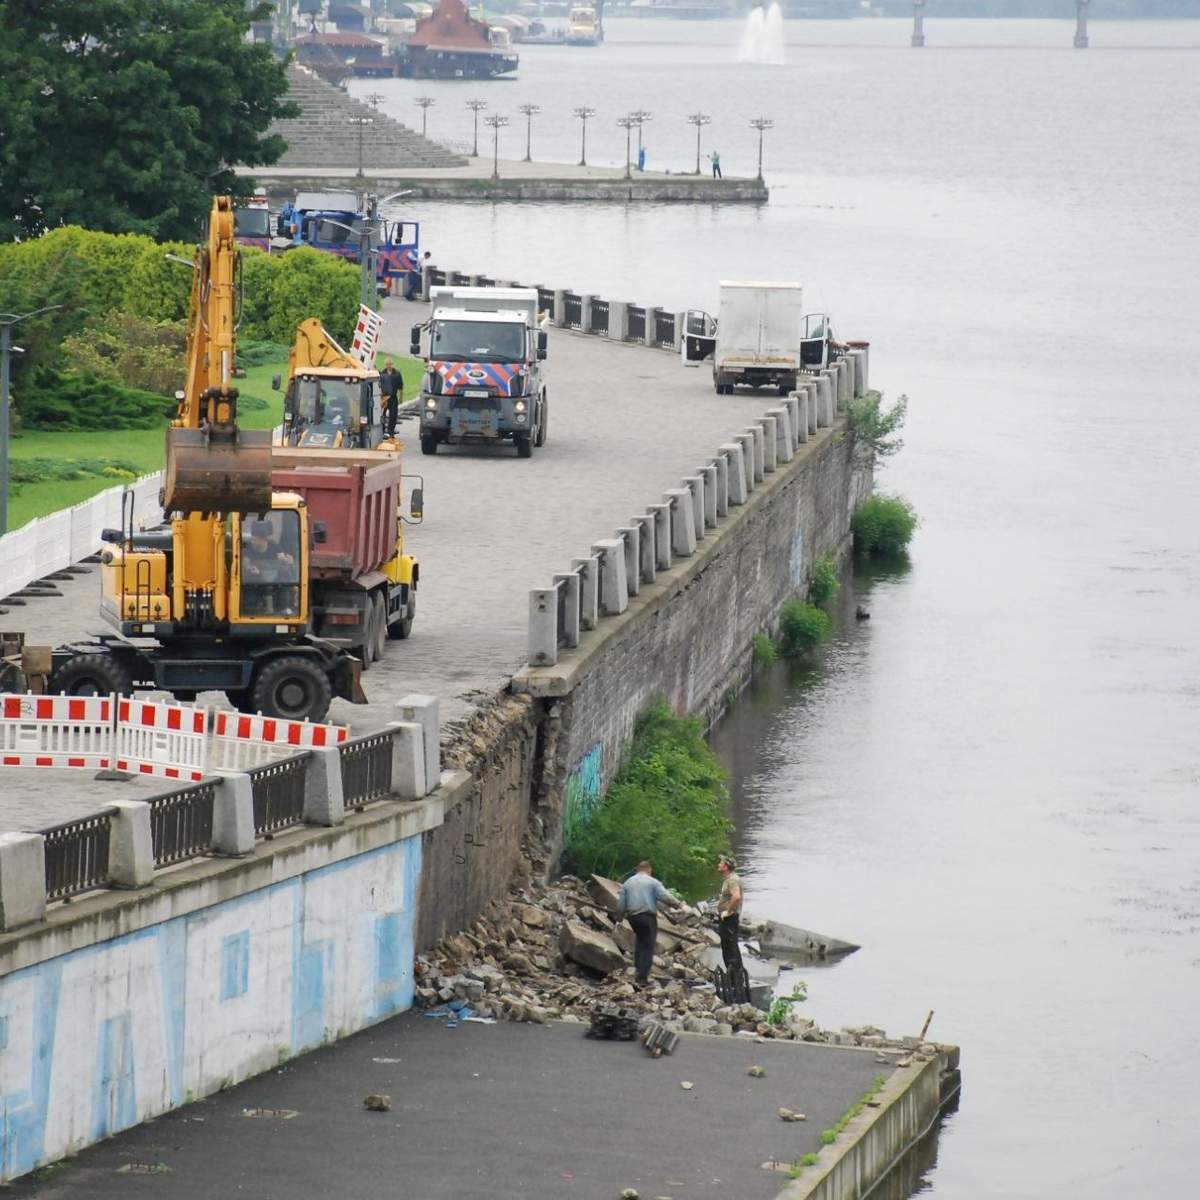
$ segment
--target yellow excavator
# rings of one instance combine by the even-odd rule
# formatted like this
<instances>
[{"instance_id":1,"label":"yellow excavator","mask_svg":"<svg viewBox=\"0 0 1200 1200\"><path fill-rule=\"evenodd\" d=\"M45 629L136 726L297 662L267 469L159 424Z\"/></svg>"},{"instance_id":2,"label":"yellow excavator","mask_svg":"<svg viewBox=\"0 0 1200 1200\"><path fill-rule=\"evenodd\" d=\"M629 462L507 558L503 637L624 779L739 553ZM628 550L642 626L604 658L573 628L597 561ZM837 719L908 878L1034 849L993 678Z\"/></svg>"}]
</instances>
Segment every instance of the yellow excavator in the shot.
<instances>
[{"instance_id":1,"label":"yellow excavator","mask_svg":"<svg viewBox=\"0 0 1200 1200\"><path fill-rule=\"evenodd\" d=\"M242 430L237 424L237 389L233 385L240 286L240 255L235 242L233 205L228 195L213 200L206 239L194 257L187 348L187 374L176 417L167 431L162 526L134 533L131 502L126 507L121 530L105 530L101 561L101 612L120 634L54 650L51 690L76 695L129 693L136 688L163 689L190 701L199 691L222 690L239 709L282 718L323 720L333 696L366 703L359 681L361 662L343 648L311 635L311 551L327 537L323 524L312 520L302 496L272 489L271 432Z\"/></svg>"}]
</instances>

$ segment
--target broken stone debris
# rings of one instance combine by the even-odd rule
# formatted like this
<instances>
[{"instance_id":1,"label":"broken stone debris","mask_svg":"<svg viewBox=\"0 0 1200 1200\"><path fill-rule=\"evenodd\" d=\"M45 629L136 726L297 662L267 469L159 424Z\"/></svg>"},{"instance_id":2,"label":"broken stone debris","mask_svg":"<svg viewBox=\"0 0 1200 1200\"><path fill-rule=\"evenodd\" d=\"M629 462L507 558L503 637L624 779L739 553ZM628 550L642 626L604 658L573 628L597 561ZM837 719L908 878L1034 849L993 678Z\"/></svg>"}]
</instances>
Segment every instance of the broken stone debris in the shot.
<instances>
[{"instance_id":1,"label":"broken stone debris","mask_svg":"<svg viewBox=\"0 0 1200 1200\"><path fill-rule=\"evenodd\" d=\"M391 1111L392 1101L390 1095L384 1094L369 1094L363 1099L364 1106L368 1111L383 1112Z\"/></svg>"}]
</instances>

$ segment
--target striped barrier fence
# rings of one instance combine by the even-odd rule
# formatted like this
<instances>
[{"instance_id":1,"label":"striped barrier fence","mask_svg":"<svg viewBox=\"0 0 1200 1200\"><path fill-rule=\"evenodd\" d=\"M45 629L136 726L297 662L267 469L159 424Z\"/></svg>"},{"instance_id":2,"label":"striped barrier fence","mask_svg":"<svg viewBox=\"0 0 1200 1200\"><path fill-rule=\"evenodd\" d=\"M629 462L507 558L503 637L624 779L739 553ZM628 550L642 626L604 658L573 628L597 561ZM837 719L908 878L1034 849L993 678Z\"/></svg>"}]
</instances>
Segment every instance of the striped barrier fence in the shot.
<instances>
[{"instance_id":1,"label":"striped barrier fence","mask_svg":"<svg viewBox=\"0 0 1200 1200\"><path fill-rule=\"evenodd\" d=\"M217 711L213 715L210 770L243 771L307 750L339 746L347 740L350 732L347 727L316 723L283 720L246 714Z\"/></svg>"},{"instance_id":2,"label":"striped barrier fence","mask_svg":"<svg viewBox=\"0 0 1200 1200\"><path fill-rule=\"evenodd\" d=\"M207 772L207 709L181 705L121 698L117 703L116 743L114 757L116 770L192 782L201 780Z\"/></svg>"},{"instance_id":3,"label":"striped barrier fence","mask_svg":"<svg viewBox=\"0 0 1200 1200\"><path fill-rule=\"evenodd\" d=\"M50 767L100 770L109 768L114 751L113 703L111 697L83 697L6 694L0 697L0 765L16 767Z\"/></svg>"}]
</instances>

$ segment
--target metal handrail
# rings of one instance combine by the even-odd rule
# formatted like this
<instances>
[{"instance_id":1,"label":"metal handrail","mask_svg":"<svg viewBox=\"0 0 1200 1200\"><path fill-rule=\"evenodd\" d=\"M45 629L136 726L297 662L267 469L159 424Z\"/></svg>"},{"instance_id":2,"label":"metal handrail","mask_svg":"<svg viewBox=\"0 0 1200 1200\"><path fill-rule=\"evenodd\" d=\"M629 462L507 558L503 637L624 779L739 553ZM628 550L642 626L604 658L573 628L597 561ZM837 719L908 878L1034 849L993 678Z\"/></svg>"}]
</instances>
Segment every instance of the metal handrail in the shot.
<instances>
[{"instance_id":1,"label":"metal handrail","mask_svg":"<svg viewBox=\"0 0 1200 1200\"><path fill-rule=\"evenodd\" d=\"M149 798L152 843L155 866L162 867L204 855L212 851L213 811L217 783L208 781L174 792Z\"/></svg>"},{"instance_id":2,"label":"metal handrail","mask_svg":"<svg viewBox=\"0 0 1200 1200\"><path fill-rule=\"evenodd\" d=\"M309 756L305 753L251 769L246 772L250 777L253 797L255 836L266 836L280 830L304 823L305 761Z\"/></svg>"},{"instance_id":3,"label":"metal handrail","mask_svg":"<svg viewBox=\"0 0 1200 1200\"><path fill-rule=\"evenodd\" d=\"M109 849L113 810L105 809L98 813L37 831L44 837L46 889L47 901L62 899L84 892L107 886L110 880Z\"/></svg>"},{"instance_id":4,"label":"metal handrail","mask_svg":"<svg viewBox=\"0 0 1200 1200\"><path fill-rule=\"evenodd\" d=\"M393 736L388 731L368 735L342 743L339 747L344 801L345 807L360 806L372 800L390 796L392 788L392 758Z\"/></svg>"}]
</instances>

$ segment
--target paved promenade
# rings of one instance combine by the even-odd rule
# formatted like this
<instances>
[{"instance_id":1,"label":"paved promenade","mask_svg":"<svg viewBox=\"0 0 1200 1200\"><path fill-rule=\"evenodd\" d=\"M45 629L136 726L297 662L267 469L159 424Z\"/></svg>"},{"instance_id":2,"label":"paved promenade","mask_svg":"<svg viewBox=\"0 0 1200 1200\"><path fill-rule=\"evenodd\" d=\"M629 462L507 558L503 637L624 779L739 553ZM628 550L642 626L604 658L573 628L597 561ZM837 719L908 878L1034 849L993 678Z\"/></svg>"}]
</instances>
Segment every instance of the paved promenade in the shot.
<instances>
[{"instance_id":1,"label":"paved promenade","mask_svg":"<svg viewBox=\"0 0 1200 1200\"><path fill-rule=\"evenodd\" d=\"M335 1200L400 1197L416 1200L613 1200L632 1186L646 1199L772 1200L787 1186L787 1175L762 1166L773 1159L787 1164L820 1147L820 1135L891 1066L877 1064L871 1051L684 1034L674 1055L654 1061L635 1043L589 1041L580 1025L462 1024L455 1030L412 1012L115 1137L54 1169L43 1181L17 1180L8 1194L45 1200L124 1200L138 1194L170 1200L205 1200L242 1195L260 1200ZM391 1095L391 1112L365 1112L362 1099L371 1092ZM786 1124L777 1116L780 1106L803 1111L808 1121ZM764 1066L762 1079L747 1075L750 1065Z\"/></svg>"},{"instance_id":2,"label":"paved promenade","mask_svg":"<svg viewBox=\"0 0 1200 1200\"><path fill-rule=\"evenodd\" d=\"M393 717L394 702L410 691L441 697L443 723L468 716L480 699L500 690L525 659L529 589L550 584L552 576L662 495L748 422L778 400L766 393L716 396L708 369L685 369L676 354L553 329L546 363L550 413L547 443L528 460L518 460L512 448L443 447L434 458L420 454L414 421L404 426L408 469L425 477L425 520L410 531L410 546L422 564L417 616L411 640L389 643L386 657L363 676L369 707L334 701L330 719L350 725L354 735L377 729ZM0 830L30 829L88 814L108 801L165 791L163 784L94 782L89 772L7 769L0 776ZM93 572L61 584L62 597L36 600L2 618L6 629L23 629L33 644L60 644L105 629L98 612L99 584ZM385 345L404 345L409 327L426 316L428 305L388 300ZM201 700L226 707L224 695L205 693Z\"/></svg>"}]
</instances>

